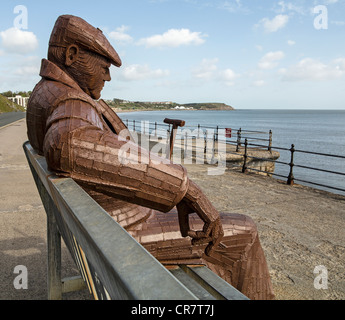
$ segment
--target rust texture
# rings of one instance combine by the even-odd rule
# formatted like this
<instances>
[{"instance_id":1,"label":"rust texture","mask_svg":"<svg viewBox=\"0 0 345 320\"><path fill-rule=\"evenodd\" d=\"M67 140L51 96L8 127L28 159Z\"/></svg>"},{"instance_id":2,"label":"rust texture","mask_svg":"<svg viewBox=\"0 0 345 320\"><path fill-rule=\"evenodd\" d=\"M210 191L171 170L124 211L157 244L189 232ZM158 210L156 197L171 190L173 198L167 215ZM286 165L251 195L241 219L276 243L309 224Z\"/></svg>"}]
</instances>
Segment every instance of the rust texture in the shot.
<instances>
[{"instance_id":1,"label":"rust texture","mask_svg":"<svg viewBox=\"0 0 345 320\"><path fill-rule=\"evenodd\" d=\"M111 80L109 69L112 64L120 68L121 60L100 29L95 28L79 17L65 15L58 18L51 35L48 52L48 59L43 59L40 73L41 81L36 85L28 103L27 116L28 137L32 147L46 158L49 168L61 176L73 178L79 184L118 222L165 265L188 264L196 264L205 265L252 299L270 299L274 297L266 260L260 243L256 226L248 216L234 214L219 213L197 185L189 179L185 168L146 150L131 141L125 125L112 109L100 98L105 82ZM123 161L124 157L122 150L131 150L125 153L127 161ZM174 126L185 124L172 121ZM131 158L138 161L131 162Z\"/></svg>"}]
</instances>

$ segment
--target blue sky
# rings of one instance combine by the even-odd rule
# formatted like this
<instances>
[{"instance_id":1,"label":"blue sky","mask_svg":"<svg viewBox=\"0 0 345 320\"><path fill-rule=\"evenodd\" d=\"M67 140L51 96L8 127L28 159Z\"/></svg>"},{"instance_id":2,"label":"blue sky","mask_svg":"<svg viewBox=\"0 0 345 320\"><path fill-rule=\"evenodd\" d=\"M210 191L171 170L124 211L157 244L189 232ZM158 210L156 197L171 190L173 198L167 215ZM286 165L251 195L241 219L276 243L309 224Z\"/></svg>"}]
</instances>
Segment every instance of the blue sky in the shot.
<instances>
[{"instance_id":1,"label":"blue sky","mask_svg":"<svg viewBox=\"0 0 345 320\"><path fill-rule=\"evenodd\" d=\"M10 90L31 90L38 81L41 59L46 57L49 37L56 19L60 14L73 14L81 17L96 27L100 27L118 52L123 62L122 68L111 67L112 82L106 84L102 97L106 99L118 98L136 101L173 101L178 103L201 102L224 102L238 109L345 109L345 0L272 1L252 0L174 0L78 1L5 0L1 2L0 23L0 92Z\"/></svg>"}]
</instances>

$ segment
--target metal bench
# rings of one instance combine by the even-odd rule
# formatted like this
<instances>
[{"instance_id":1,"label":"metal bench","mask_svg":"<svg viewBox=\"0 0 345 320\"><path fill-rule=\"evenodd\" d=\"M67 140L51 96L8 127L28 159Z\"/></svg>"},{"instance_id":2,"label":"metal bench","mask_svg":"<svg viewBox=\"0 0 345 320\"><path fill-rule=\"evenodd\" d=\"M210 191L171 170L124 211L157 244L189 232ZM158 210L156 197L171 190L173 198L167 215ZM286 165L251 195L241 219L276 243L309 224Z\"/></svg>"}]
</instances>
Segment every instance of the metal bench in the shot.
<instances>
[{"instance_id":1,"label":"metal bench","mask_svg":"<svg viewBox=\"0 0 345 320\"><path fill-rule=\"evenodd\" d=\"M23 146L34 179L47 215L48 269L47 279L48 283L48 298L53 300L62 299L62 293L78 290L87 286L95 299L161 300L196 300L211 299L244 300L249 299L211 271L205 267L192 267L184 265L171 270L167 269L130 235L71 178L60 178L48 170L45 158L40 156L27 141ZM61 279L61 236L64 241L80 272L80 277Z\"/></svg>"}]
</instances>

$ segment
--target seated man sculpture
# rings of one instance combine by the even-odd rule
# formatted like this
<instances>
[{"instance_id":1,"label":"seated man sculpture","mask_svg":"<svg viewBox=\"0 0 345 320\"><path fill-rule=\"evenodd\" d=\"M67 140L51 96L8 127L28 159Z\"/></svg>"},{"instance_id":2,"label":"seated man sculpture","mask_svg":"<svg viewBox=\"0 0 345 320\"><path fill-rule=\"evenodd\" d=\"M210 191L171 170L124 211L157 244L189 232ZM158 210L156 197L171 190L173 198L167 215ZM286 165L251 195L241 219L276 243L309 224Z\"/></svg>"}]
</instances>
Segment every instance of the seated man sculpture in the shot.
<instances>
[{"instance_id":1,"label":"seated man sculpture","mask_svg":"<svg viewBox=\"0 0 345 320\"><path fill-rule=\"evenodd\" d=\"M46 158L49 168L60 176L73 178L92 197L123 227L154 256L164 265L188 264L193 265L205 265L246 295L251 299L270 299L274 297L268 269L256 227L249 217L236 214L219 213L197 185L188 178L185 168L135 145L138 158L147 160L134 164L120 162L119 151L124 144L135 144L119 137L120 130L127 129L118 116L100 97L105 82L111 80L109 68L112 64L120 68L121 60L100 29L95 28L79 17L65 15L58 18L51 35L48 52L48 59L43 59L40 74L42 78L35 88L29 100L27 112L27 124L29 141L35 150Z\"/></svg>"}]
</instances>

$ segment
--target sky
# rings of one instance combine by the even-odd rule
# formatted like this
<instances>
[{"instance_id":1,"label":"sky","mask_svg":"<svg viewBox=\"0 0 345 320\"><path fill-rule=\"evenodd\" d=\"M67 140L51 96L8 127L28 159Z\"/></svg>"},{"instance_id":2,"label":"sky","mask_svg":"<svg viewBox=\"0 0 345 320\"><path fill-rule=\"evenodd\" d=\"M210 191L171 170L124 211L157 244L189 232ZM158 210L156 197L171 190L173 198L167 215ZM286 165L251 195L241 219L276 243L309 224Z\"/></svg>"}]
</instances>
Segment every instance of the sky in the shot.
<instances>
[{"instance_id":1,"label":"sky","mask_svg":"<svg viewBox=\"0 0 345 320\"><path fill-rule=\"evenodd\" d=\"M117 51L123 63L121 68L111 67L112 82L107 83L102 93L104 99L118 98L133 101L171 101L179 103L206 102L221 102L232 106L236 109L332 109L345 110L345 0L301 0L297 1L243 0L114 0L85 1L75 0L44 1L40 0L2 0L1 4L0 21L0 91L31 91L40 79L39 72L42 58L46 58L50 34L58 15L71 14L81 17L94 26L100 28Z\"/></svg>"}]
</instances>

